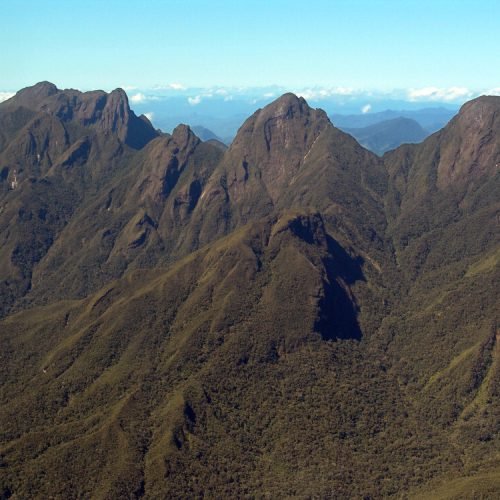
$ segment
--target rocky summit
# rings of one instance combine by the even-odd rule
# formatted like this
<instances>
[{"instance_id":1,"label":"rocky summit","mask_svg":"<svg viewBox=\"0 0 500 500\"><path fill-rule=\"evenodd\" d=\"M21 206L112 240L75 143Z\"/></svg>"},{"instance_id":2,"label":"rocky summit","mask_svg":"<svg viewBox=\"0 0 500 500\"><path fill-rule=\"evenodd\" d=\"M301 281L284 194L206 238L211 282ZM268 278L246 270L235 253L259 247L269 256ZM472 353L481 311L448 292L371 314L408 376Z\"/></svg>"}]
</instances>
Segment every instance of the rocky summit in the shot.
<instances>
[{"instance_id":1,"label":"rocky summit","mask_svg":"<svg viewBox=\"0 0 500 500\"><path fill-rule=\"evenodd\" d=\"M494 498L500 490L500 355L498 321L500 178L500 97L481 97L465 104L447 126L418 144L406 144L377 157L331 123L325 113L292 94L286 94L245 120L228 149L215 140L201 141L188 125L179 125L170 135L154 129L146 117L133 114L124 90L79 92L44 82L22 90L0 105L0 497L5 498L387 498Z\"/></svg>"}]
</instances>

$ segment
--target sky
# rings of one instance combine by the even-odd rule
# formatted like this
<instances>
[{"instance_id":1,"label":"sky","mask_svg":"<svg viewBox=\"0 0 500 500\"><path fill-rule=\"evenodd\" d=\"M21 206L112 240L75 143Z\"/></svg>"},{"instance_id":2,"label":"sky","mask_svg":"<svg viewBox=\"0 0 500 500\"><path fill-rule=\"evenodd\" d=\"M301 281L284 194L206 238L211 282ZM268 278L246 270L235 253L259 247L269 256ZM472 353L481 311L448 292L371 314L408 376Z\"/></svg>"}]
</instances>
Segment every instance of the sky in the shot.
<instances>
[{"instance_id":1,"label":"sky","mask_svg":"<svg viewBox=\"0 0 500 500\"><path fill-rule=\"evenodd\" d=\"M0 40L0 100L10 92L43 80L49 80L61 88L99 89L110 90L119 86L140 96L142 89L167 89L172 92L195 88L234 89L275 86L293 91L299 89L304 93L339 92L360 92L399 93L411 100L426 98L439 101L462 101L478 93L500 93L500 0L488 0L250 0L2 0ZM196 100L202 91L189 97Z\"/></svg>"}]
</instances>

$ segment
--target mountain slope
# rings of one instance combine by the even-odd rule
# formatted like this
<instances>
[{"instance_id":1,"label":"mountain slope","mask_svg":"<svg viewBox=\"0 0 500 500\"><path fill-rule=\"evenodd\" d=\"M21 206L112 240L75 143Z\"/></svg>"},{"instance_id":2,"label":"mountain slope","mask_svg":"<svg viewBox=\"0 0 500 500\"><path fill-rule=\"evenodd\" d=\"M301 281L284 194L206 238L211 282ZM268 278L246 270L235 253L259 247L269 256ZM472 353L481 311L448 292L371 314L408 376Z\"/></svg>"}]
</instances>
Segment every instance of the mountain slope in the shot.
<instances>
[{"instance_id":1,"label":"mountain slope","mask_svg":"<svg viewBox=\"0 0 500 500\"><path fill-rule=\"evenodd\" d=\"M145 118L137 118L129 108L126 96L120 89L109 94L98 92L60 91L50 84L42 83L19 92L16 96L0 105L0 119L9 122L25 120L24 125L6 130L8 143L0 154L1 171L0 194L0 225L4 239L0 251L0 264L2 307L4 313L28 292L32 292L29 301L47 301L49 297L78 297L95 290L108 280L120 276L132 261L143 258L146 247L156 247L149 253L162 252L163 241L157 230L159 220L165 211L164 237L173 224L172 219L182 221L195 204L201 186L222 153L218 147L201 143L187 127L178 127L172 136L165 134L160 137ZM159 257L144 257L155 263Z\"/></svg>"},{"instance_id":2,"label":"mountain slope","mask_svg":"<svg viewBox=\"0 0 500 500\"><path fill-rule=\"evenodd\" d=\"M207 248L187 257L168 270L134 273L82 301L68 301L6 318L2 324L2 370L11 382L2 386L2 415L3 461L9 465L12 488L20 496L31 494L86 495L105 490L110 497L145 488L149 496L190 492L185 476L186 467L198 475L200 484L191 491L198 495L201 485L214 493L227 492L222 485L233 474L241 474L240 490L258 480L264 466L254 446L245 451L250 467L238 473L234 466L221 478L210 478L205 461L222 466L234 452L223 443L236 439L242 443L258 431L259 419L249 420L249 428L240 435L235 416L226 415L229 394L223 385L242 384L238 390L262 395L256 402L240 400L242 417L252 408L265 408L262 396L279 397L261 376L262 370L276 373L292 362L291 369L310 347L326 357L321 345L326 339L359 337L358 312L353 308L350 285L363 278L357 262L344 254L327 234L319 215L289 215L277 220L266 219L248 226ZM89 450L101 440L101 455L84 469L85 478L77 487L54 477L72 477L83 462L70 449ZM17 470L33 471L23 480L15 479ZM12 355L22 343L27 346L21 358ZM40 399L53 402L33 413ZM170 470L166 484L162 470L165 459ZM112 466L110 480L97 472ZM197 460L192 446L207 450ZM45 430L45 419L53 421L50 433ZM37 481L35 477L50 478L48 483ZM20 383L25 387L21 394L17 391ZM287 270L291 265L295 271L291 276ZM231 374L225 382L220 375Z\"/></svg>"},{"instance_id":3,"label":"mountain slope","mask_svg":"<svg viewBox=\"0 0 500 500\"><path fill-rule=\"evenodd\" d=\"M253 219L286 209L302 207L323 212L328 224L334 224L350 243L352 239L360 249L374 244L380 246L385 222L383 211L383 199L385 172L379 160L361 147L349 136L334 128L323 111L311 109L303 99L290 94L286 94L262 110L258 111L244 123L218 166L200 197L200 202L193 213L194 224L200 232L194 236L201 243L207 243L215 234L222 235Z\"/></svg>"},{"instance_id":4,"label":"mountain slope","mask_svg":"<svg viewBox=\"0 0 500 500\"><path fill-rule=\"evenodd\" d=\"M405 145L379 158L332 125L323 111L310 108L304 100L288 93L248 118L227 150L200 140L187 125L180 125L170 134L156 133L139 147L130 125L135 119L118 93L62 91L45 82L23 92L0 107L2 176L0 183L0 259L3 317L0 321L0 490L2 497L113 498L231 497L236 496L377 498L443 495L443 484L451 483L457 494L468 495L484 477L480 492L491 493L500 470L498 302L498 163L500 98L481 98L467 103L446 128L417 145ZM113 101L117 120L103 110Z\"/></svg>"}]
</instances>

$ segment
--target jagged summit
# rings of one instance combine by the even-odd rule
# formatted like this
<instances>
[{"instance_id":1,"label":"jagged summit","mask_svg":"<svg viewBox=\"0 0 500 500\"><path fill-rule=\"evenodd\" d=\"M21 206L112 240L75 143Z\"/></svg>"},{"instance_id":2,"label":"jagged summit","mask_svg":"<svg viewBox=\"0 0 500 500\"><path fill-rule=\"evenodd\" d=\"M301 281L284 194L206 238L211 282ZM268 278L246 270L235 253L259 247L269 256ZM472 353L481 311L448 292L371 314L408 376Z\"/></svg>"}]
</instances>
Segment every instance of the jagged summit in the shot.
<instances>
[{"instance_id":1,"label":"jagged summit","mask_svg":"<svg viewBox=\"0 0 500 500\"><path fill-rule=\"evenodd\" d=\"M11 110L18 108L25 108L33 112L52 116L64 123L72 122L84 127L90 127L100 134L111 134L116 136L123 142L135 149L140 149L158 134L149 121L137 117L130 108L126 92L122 89L118 88L109 93L99 90L87 92L71 89L61 90L49 82L41 82L33 86L23 89L2 105L0 109Z\"/></svg>"},{"instance_id":2,"label":"jagged summit","mask_svg":"<svg viewBox=\"0 0 500 500\"><path fill-rule=\"evenodd\" d=\"M240 128L228 151L228 155L232 163L242 163L247 176L249 169L258 168L262 173L262 179L272 199L276 199L283 188L298 171L306 156L320 135L326 130L333 127L324 111L311 108L304 99L298 97L291 93L287 93L263 108L254 113Z\"/></svg>"},{"instance_id":3,"label":"jagged summit","mask_svg":"<svg viewBox=\"0 0 500 500\"><path fill-rule=\"evenodd\" d=\"M172 132L172 137L179 146L183 149L189 148L199 143L200 140L188 125L184 124L179 124Z\"/></svg>"},{"instance_id":4,"label":"jagged summit","mask_svg":"<svg viewBox=\"0 0 500 500\"><path fill-rule=\"evenodd\" d=\"M303 97L298 97L292 93L286 93L263 108L256 111L241 127L233 143L238 142L243 137L249 133L255 131L260 132L264 131L268 140L272 139L271 134L274 130L280 132L284 135L293 128L304 127L314 127L316 125L320 128L327 126L330 122L324 110L311 108ZM281 134L273 134L278 137ZM291 141L288 139L289 146Z\"/></svg>"}]
</instances>

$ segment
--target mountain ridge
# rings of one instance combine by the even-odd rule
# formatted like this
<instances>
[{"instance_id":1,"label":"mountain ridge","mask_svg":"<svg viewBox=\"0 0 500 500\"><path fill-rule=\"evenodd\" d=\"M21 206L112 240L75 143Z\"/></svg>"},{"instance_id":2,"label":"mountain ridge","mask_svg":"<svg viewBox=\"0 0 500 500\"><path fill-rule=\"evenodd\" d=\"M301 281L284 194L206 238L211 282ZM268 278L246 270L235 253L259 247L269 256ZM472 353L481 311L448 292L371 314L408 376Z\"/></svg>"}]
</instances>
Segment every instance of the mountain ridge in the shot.
<instances>
[{"instance_id":1,"label":"mountain ridge","mask_svg":"<svg viewBox=\"0 0 500 500\"><path fill-rule=\"evenodd\" d=\"M0 103L0 267L2 316L0 330L0 481L1 496L116 497L248 496L394 497L438 493L446 483L467 476L466 485L486 495L496 488L500 471L498 387L500 383L497 316L499 176L497 168L500 98L480 98L465 105L447 127L418 144L404 145L379 157L363 148L352 137L333 126L324 112L309 107L305 100L288 93L246 119L228 150L200 140L187 125L180 125L170 134L158 132L131 111L122 91L78 93L42 83L20 94L31 107Z\"/></svg>"}]
</instances>

